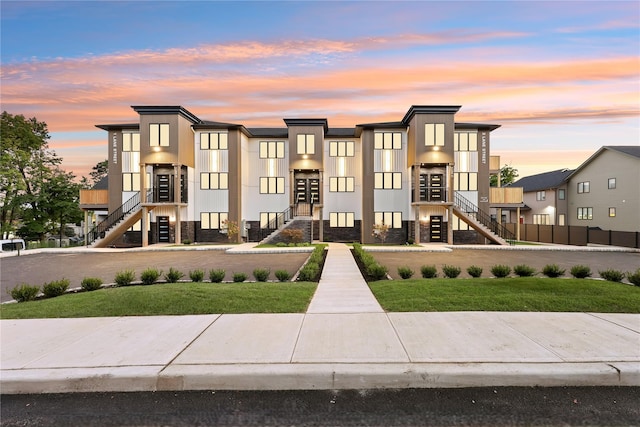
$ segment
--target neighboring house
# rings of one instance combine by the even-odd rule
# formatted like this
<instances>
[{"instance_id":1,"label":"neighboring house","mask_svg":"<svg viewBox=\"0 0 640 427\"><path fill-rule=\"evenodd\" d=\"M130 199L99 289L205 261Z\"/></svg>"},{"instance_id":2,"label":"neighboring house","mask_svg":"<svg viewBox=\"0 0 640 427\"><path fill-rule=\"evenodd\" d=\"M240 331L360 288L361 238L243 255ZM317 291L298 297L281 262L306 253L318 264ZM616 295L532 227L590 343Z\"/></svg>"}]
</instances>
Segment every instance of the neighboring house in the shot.
<instances>
[{"instance_id":1,"label":"neighboring house","mask_svg":"<svg viewBox=\"0 0 640 427\"><path fill-rule=\"evenodd\" d=\"M513 215L516 211L512 210L507 211L503 210L503 222L508 223L512 223L519 222L523 224L558 225L562 226L567 225L567 186L566 179L574 170L562 169L530 176L524 177L509 185L509 187L523 187L523 199L525 207L521 209L520 219ZM504 219L505 214L508 216Z\"/></svg>"},{"instance_id":2,"label":"neighboring house","mask_svg":"<svg viewBox=\"0 0 640 427\"><path fill-rule=\"evenodd\" d=\"M568 225L596 227L606 230L625 231L635 232L640 231L640 146L603 146L583 163L567 178L568 214Z\"/></svg>"},{"instance_id":3,"label":"neighboring house","mask_svg":"<svg viewBox=\"0 0 640 427\"><path fill-rule=\"evenodd\" d=\"M412 240L420 242L493 241L505 244L475 220L474 210L489 211L489 182L490 168L490 133L500 126L491 124L456 123L454 117L460 106L412 106L400 121L362 124L344 128L330 127L326 118L284 118L285 126L277 128L253 128L238 124L202 120L181 106L133 106L140 119L134 123L96 125L107 132L109 155L108 211L111 219L92 234L96 247L114 243L179 243L187 239L194 242L227 242L227 221L237 224L240 230L237 240L259 241L292 218L311 224L311 238L323 241L355 241L370 243L378 241L373 234L374 225L383 223L390 228L387 242L402 243Z\"/></svg>"}]
</instances>

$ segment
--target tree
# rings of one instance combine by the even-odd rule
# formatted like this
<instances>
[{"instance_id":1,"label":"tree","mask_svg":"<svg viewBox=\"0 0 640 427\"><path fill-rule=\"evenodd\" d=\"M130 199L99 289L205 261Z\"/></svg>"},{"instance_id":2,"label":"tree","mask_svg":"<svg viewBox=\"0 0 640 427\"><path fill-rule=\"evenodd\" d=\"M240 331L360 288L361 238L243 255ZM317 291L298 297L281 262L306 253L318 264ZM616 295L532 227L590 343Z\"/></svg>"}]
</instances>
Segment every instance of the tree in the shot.
<instances>
[{"instance_id":1,"label":"tree","mask_svg":"<svg viewBox=\"0 0 640 427\"><path fill-rule=\"evenodd\" d=\"M94 185L107 176L108 172L108 160L104 160L97 163L92 169L90 175Z\"/></svg>"},{"instance_id":2,"label":"tree","mask_svg":"<svg viewBox=\"0 0 640 427\"><path fill-rule=\"evenodd\" d=\"M514 168L509 165L505 165L500 171L500 187L505 186L514 182L519 175L518 170ZM494 187L498 186L497 175L491 175L490 180L490 186Z\"/></svg>"},{"instance_id":3,"label":"tree","mask_svg":"<svg viewBox=\"0 0 640 427\"><path fill-rule=\"evenodd\" d=\"M49 135L46 123L40 122L35 118L28 119L21 115L13 115L4 111L1 117L0 131L2 135L2 147L0 161L0 226L3 237L18 230L23 238L43 240L47 234L61 230L60 221L74 221L79 217L78 196L79 185L73 182L74 174L66 173L59 168L62 161L48 146Z\"/></svg>"}]
</instances>

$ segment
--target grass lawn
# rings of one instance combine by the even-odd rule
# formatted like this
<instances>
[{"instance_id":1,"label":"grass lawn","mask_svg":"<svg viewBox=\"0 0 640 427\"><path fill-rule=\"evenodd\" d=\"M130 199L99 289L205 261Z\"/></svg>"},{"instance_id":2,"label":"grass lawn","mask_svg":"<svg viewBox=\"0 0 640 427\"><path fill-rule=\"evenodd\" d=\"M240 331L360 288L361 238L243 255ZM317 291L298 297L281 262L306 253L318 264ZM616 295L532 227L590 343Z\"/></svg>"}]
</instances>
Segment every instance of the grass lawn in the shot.
<instances>
[{"instance_id":1,"label":"grass lawn","mask_svg":"<svg viewBox=\"0 0 640 427\"><path fill-rule=\"evenodd\" d=\"M458 279L416 279L370 282L370 287L383 308L388 311L397 312L465 311L524 311L559 312L599 312L640 313L640 288L625 284L598 280L530 277L498 279L494 278Z\"/></svg>"},{"instance_id":2,"label":"grass lawn","mask_svg":"<svg viewBox=\"0 0 640 427\"><path fill-rule=\"evenodd\" d=\"M13 304L2 304L0 308L0 318L5 319L132 316L243 313L305 313L318 283L308 282L259 282L257 283L181 283L132 286L102 289L94 291L69 294L53 298Z\"/></svg>"}]
</instances>

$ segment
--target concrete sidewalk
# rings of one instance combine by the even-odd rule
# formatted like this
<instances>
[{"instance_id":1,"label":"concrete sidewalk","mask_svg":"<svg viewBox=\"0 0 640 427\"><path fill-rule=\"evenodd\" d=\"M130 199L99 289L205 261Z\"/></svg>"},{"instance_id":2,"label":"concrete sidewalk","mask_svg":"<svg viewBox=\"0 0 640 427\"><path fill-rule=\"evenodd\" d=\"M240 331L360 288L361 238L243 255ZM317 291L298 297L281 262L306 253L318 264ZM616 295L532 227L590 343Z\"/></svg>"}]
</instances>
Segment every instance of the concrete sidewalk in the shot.
<instances>
[{"instance_id":1,"label":"concrete sidewalk","mask_svg":"<svg viewBox=\"0 0 640 427\"><path fill-rule=\"evenodd\" d=\"M384 313L362 278L346 246L331 244L323 275L307 313L279 314L229 314L217 315L60 319L1 320L1 366L0 389L3 394L71 392L184 390L348 389L501 386L640 386L640 314L466 312L430 313Z\"/></svg>"}]
</instances>

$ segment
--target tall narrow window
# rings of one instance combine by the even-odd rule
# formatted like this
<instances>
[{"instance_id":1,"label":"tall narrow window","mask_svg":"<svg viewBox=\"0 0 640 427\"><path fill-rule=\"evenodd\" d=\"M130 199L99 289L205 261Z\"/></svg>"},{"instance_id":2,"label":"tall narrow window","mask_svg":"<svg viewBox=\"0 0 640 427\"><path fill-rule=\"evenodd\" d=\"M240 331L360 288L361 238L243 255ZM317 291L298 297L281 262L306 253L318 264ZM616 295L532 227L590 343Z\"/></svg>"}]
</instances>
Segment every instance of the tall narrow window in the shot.
<instances>
[{"instance_id":1,"label":"tall narrow window","mask_svg":"<svg viewBox=\"0 0 640 427\"><path fill-rule=\"evenodd\" d=\"M228 212L201 212L200 217L201 222L200 227L202 229L220 229L224 228L224 221L228 219Z\"/></svg>"},{"instance_id":2,"label":"tall narrow window","mask_svg":"<svg viewBox=\"0 0 640 427\"><path fill-rule=\"evenodd\" d=\"M425 126L425 146L445 146L445 127L444 123L426 123Z\"/></svg>"},{"instance_id":3,"label":"tall narrow window","mask_svg":"<svg viewBox=\"0 0 640 427\"><path fill-rule=\"evenodd\" d=\"M140 152L140 137L139 133L123 132L123 151L128 152Z\"/></svg>"},{"instance_id":4,"label":"tall narrow window","mask_svg":"<svg viewBox=\"0 0 640 427\"><path fill-rule=\"evenodd\" d=\"M284 177L260 177L260 194L280 194L284 193L284 184L285 180Z\"/></svg>"},{"instance_id":5,"label":"tall narrow window","mask_svg":"<svg viewBox=\"0 0 640 427\"><path fill-rule=\"evenodd\" d=\"M565 200L565 189L558 189L558 200Z\"/></svg>"},{"instance_id":6,"label":"tall narrow window","mask_svg":"<svg viewBox=\"0 0 640 427\"><path fill-rule=\"evenodd\" d=\"M616 217L616 208L614 207L610 207L609 210L609 217Z\"/></svg>"},{"instance_id":7,"label":"tall narrow window","mask_svg":"<svg viewBox=\"0 0 640 427\"><path fill-rule=\"evenodd\" d=\"M200 146L201 150L228 150L228 134L225 132L213 132L211 133L200 133Z\"/></svg>"},{"instance_id":8,"label":"tall narrow window","mask_svg":"<svg viewBox=\"0 0 640 427\"><path fill-rule=\"evenodd\" d=\"M315 134L297 134L297 154L315 154Z\"/></svg>"},{"instance_id":9,"label":"tall narrow window","mask_svg":"<svg viewBox=\"0 0 640 427\"><path fill-rule=\"evenodd\" d=\"M228 189L228 173L213 173L205 172L200 174L200 189Z\"/></svg>"},{"instance_id":10,"label":"tall narrow window","mask_svg":"<svg viewBox=\"0 0 640 427\"><path fill-rule=\"evenodd\" d=\"M354 157L354 141L330 141L329 146L329 155L332 157Z\"/></svg>"},{"instance_id":11,"label":"tall narrow window","mask_svg":"<svg viewBox=\"0 0 640 427\"><path fill-rule=\"evenodd\" d=\"M284 141L260 141L259 154L260 158L266 159L271 158L285 158L285 146Z\"/></svg>"},{"instance_id":12,"label":"tall narrow window","mask_svg":"<svg viewBox=\"0 0 640 427\"><path fill-rule=\"evenodd\" d=\"M123 173L123 191L140 191L140 173Z\"/></svg>"},{"instance_id":13,"label":"tall narrow window","mask_svg":"<svg viewBox=\"0 0 640 427\"><path fill-rule=\"evenodd\" d=\"M334 228L339 227L354 227L355 217L354 212L330 212L329 216L330 222L330 227Z\"/></svg>"},{"instance_id":14,"label":"tall narrow window","mask_svg":"<svg viewBox=\"0 0 640 427\"><path fill-rule=\"evenodd\" d=\"M169 147L169 124L150 124L150 147Z\"/></svg>"},{"instance_id":15,"label":"tall narrow window","mask_svg":"<svg viewBox=\"0 0 640 427\"><path fill-rule=\"evenodd\" d=\"M402 228L402 212L374 212L374 220L375 224L381 224L383 223L389 226L389 228Z\"/></svg>"},{"instance_id":16,"label":"tall narrow window","mask_svg":"<svg viewBox=\"0 0 640 427\"><path fill-rule=\"evenodd\" d=\"M329 177L330 191L332 192L353 192L355 184L355 177Z\"/></svg>"},{"instance_id":17,"label":"tall narrow window","mask_svg":"<svg viewBox=\"0 0 640 427\"><path fill-rule=\"evenodd\" d=\"M374 135L374 148L377 149L392 150L390 149L399 150L402 148L402 134L399 132L376 132Z\"/></svg>"},{"instance_id":18,"label":"tall narrow window","mask_svg":"<svg viewBox=\"0 0 640 427\"><path fill-rule=\"evenodd\" d=\"M616 187L616 178L609 178L608 181L608 189L615 189Z\"/></svg>"},{"instance_id":19,"label":"tall narrow window","mask_svg":"<svg viewBox=\"0 0 640 427\"><path fill-rule=\"evenodd\" d=\"M374 175L374 189L402 189L402 173L398 172L375 172Z\"/></svg>"}]
</instances>

